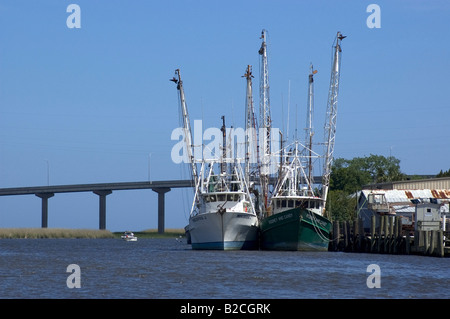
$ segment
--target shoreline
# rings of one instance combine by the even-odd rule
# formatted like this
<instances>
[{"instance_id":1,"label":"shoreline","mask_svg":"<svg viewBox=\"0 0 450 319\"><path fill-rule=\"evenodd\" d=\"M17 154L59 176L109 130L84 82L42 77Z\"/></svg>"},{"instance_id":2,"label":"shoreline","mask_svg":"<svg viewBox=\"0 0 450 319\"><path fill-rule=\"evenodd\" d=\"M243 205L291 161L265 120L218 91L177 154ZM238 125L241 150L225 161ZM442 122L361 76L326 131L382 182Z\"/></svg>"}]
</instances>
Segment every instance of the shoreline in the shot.
<instances>
[{"instance_id":1,"label":"shoreline","mask_svg":"<svg viewBox=\"0 0 450 319\"><path fill-rule=\"evenodd\" d=\"M56 238L54 239L63 238L72 238L76 239L81 238L95 239L114 238L120 238L124 231L116 232L112 232L108 230L86 229L53 228L0 228L0 239L33 239ZM159 234L156 229L150 229L146 230L133 232L139 238L170 238L184 236L184 229L167 229L164 234Z\"/></svg>"},{"instance_id":2,"label":"shoreline","mask_svg":"<svg viewBox=\"0 0 450 319\"><path fill-rule=\"evenodd\" d=\"M163 234L159 234L157 229L146 229L148 230L137 231L133 231L136 237L141 238L169 238L180 237L185 237L185 233L184 229L165 229L165 231ZM114 237L120 238L120 236L124 233L122 232L113 232Z\"/></svg>"}]
</instances>

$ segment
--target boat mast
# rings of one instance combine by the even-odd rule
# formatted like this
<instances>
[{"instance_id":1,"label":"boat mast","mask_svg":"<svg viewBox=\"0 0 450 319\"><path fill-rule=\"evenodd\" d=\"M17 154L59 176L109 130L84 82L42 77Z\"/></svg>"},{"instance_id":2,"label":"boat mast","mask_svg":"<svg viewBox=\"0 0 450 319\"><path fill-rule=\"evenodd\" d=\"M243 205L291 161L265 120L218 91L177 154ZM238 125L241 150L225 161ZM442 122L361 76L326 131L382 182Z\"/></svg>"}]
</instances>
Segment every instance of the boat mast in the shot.
<instances>
[{"instance_id":1,"label":"boat mast","mask_svg":"<svg viewBox=\"0 0 450 319\"><path fill-rule=\"evenodd\" d=\"M223 124L221 128L222 135L223 139L222 154L221 168L221 172L222 176L225 176L226 172L226 158L227 152L226 135L225 116L221 116L221 117Z\"/></svg>"},{"instance_id":2,"label":"boat mast","mask_svg":"<svg viewBox=\"0 0 450 319\"><path fill-rule=\"evenodd\" d=\"M313 191L312 187L313 183L313 176L312 153L312 139L314 134L313 129L313 122L314 100L314 76L318 71L313 69L313 65L311 63L310 68L310 73L308 79L308 94L307 113L306 132L306 136L305 145L307 146L307 150L309 154L308 159L308 179L307 183L308 189L308 195L311 196L313 195Z\"/></svg>"},{"instance_id":3,"label":"boat mast","mask_svg":"<svg viewBox=\"0 0 450 319\"><path fill-rule=\"evenodd\" d=\"M261 35L262 43L259 52L261 57L260 68L260 123L260 143L262 147L261 154L262 152L262 162L260 168L260 175L262 192L265 210L267 211L268 201L269 179L269 171L271 151L270 145L271 139L271 121L270 110L269 87L268 57L267 54L267 45L266 41L267 37L267 32L264 28Z\"/></svg>"},{"instance_id":4,"label":"boat mast","mask_svg":"<svg viewBox=\"0 0 450 319\"><path fill-rule=\"evenodd\" d=\"M249 185L251 172L250 165L251 160L254 164L255 155L257 158L257 150L254 148L257 147L257 140L256 131L257 127L253 103L252 82L253 75L252 74L252 69L251 65L248 65L245 74L242 76L246 78L247 87L246 88L246 99L245 122L246 137L245 144L245 174L247 182L247 185Z\"/></svg>"},{"instance_id":5,"label":"boat mast","mask_svg":"<svg viewBox=\"0 0 450 319\"><path fill-rule=\"evenodd\" d=\"M177 84L177 90L179 91L179 95L181 107L182 116L183 120L183 128L185 143L186 144L187 156L192 169L191 173L195 184L197 187L198 177L197 168L194 160L193 141L190 123L185 97L183 85L181 78L180 70L176 68L175 73L176 77L174 77L169 81L171 81Z\"/></svg>"},{"instance_id":6,"label":"boat mast","mask_svg":"<svg viewBox=\"0 0 450 319\"><path fill-rule=\"evenodd\" d=\"M327 117L325 127L325 136L327 137L326 144L326 150L323 173L322 186L322 198L324 202L324 212L325 210L325 205L327 198L328 190L330 181L331 169L333 158L336 128L337 110L337 103L339 88L340 65L341 59L341 51L342 53L340 42L347 36L343 36L340 32L337 32L336 41L335 39L334 55L331 73L329 92L327 106Z\"/></svg>"}]
</instances>

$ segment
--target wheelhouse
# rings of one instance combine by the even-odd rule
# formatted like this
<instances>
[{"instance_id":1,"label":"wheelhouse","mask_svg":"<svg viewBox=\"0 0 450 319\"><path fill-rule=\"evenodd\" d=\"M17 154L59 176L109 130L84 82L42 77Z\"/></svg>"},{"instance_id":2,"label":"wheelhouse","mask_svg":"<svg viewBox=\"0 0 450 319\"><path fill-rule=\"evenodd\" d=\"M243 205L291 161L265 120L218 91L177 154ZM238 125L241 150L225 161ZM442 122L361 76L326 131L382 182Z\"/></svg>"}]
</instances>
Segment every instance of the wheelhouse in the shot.
<instances>
[{"instance_id":1,"label":"wheelhouse","mask_svg":"<svg viewBox=\"0 0 450 319\"><path fill-rule=\"evenodd\" d=\"M272 210L274 214L282 212L291 209L299 207L303 209L307 209L319 214L321 214L323 206L323 202L322 198L316 197L309 197L287 196L278 196L273 198L272 199Z\"/></svg>"}]
</instances>

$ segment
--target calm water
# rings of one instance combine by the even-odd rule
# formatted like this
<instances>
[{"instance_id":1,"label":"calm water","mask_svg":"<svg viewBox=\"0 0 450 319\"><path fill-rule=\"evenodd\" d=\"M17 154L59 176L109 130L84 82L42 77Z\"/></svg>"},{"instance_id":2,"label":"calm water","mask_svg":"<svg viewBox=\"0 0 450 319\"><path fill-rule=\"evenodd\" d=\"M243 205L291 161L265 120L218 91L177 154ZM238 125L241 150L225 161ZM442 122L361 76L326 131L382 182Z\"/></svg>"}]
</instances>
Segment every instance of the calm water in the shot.
<instances>
[{"instance_id":1,"label":"calm water","mask_svg":"<svg viewBox=\"0 0 450 319\"><path fill-rule=\"evenodd\" d=\"M190 246L174 239L140 239L136 242L126 242L116 239L0 239L0 298L162 298L166 299L219 298L231 299L238 298L284 299L299 298L449 298L450 276L450 259L418 256L405 256L332 252L317 253L254 251L192 251ZM68 264L77 264L80 268L81 288L68 289L66 281L70 273L66 272ZM370 273L366 268L371 264L378 264L381 271L381 288L367 288L366 281Z\"/></svg>"}]
</instances>

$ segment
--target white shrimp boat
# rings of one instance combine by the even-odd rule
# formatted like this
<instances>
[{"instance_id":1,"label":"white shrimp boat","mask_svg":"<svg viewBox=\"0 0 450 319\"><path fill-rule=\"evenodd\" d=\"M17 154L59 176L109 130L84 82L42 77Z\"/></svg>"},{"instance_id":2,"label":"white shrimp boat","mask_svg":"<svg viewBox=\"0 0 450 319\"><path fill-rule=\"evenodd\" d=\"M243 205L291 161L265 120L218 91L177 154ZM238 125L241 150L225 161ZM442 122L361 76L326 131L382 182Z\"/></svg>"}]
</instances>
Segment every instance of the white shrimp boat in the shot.
<instances>
[{"instance_id":1,"label":"white shrimp boat","mask_svg":"<svg viewBox=\"0 0 450 319\"><path fill-rule=\"evenodd\" d=\"M185 228L187 241L191 243L193 249L235 250L244 249L257 249L259 245L259 221L255 211L247 180L244 177L242 166L237 158L226 158L225 119L222 115L223 124L222 129L223 135L222 154L221 158L195 160L189 118L185 101L184 91L179 69L176 69L176 77L170 80L176 83L180 96L184 135L187 157L191 166L191 173L195 186L195 194L189 217L189 225ZM220 172L215 174L215 170Z\"/></svg>"},{"instance_id":2,"label":"white shrimp boat","mask_svg":"<svg viewBox=\"0 0 450 319\"><path fill-rule=\"evenodd\" d=\"M226 180L226 175L217 176L212 174L207 178L205 183L200 184L194 200L195 209L191 212L188 227L192 248L197 249L233 250L246 249L257 249L259 244L258 239L259 222L252 203L250 194L246 191L242 180L237 179L238 174L232 175L236 178L231 182ZM238 170L238 166L236 166L236 173Z\"/></svg>"}]
</instances>

